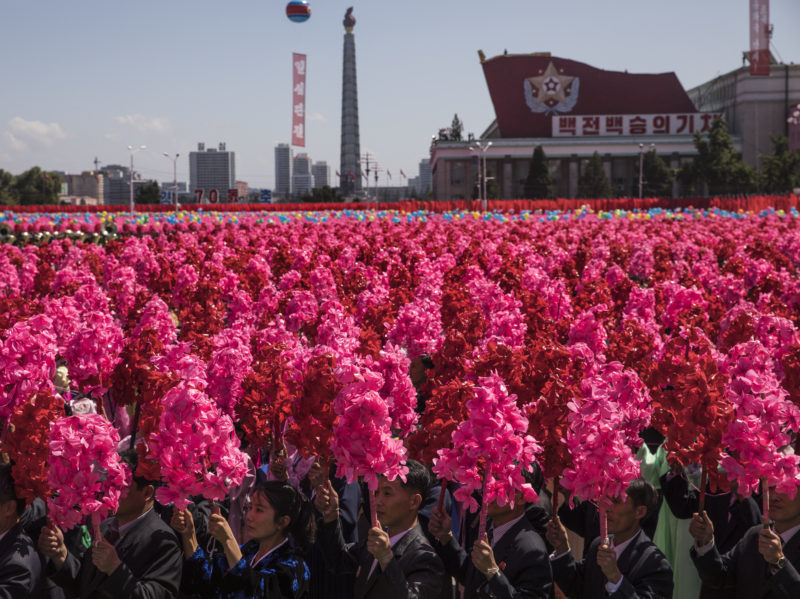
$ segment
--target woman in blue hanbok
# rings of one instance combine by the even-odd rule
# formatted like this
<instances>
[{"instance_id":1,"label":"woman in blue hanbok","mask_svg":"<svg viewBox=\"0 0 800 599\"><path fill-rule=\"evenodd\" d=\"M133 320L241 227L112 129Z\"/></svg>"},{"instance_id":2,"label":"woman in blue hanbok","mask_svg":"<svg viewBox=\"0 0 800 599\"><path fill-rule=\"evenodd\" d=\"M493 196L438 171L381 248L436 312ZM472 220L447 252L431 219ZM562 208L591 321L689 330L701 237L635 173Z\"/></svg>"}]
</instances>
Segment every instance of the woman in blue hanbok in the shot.
<instances>
[{"instance_id":1,"label":"woman in blue hanbok","mask_svg":"<svg viewBox=\"0 0 800 599\"><path fill-rule=\"evenodd\" d=\"M239 599L262 598L301 599L307 596L309 584L309 570L301 554L313 543L314 525L312 506L306 497L287 484L279 481L266 481L258 484L253 492L251 506L245 518L247 542L239 546L227 521L219 513L209 516L208 530L223 549L209 552L199 546L195 534L194 523L188 510L175 510L171 523L182 539L185 559L181 589L187 593L198 593L205 597L224 599Z\"/></svg>"}]
</instances>

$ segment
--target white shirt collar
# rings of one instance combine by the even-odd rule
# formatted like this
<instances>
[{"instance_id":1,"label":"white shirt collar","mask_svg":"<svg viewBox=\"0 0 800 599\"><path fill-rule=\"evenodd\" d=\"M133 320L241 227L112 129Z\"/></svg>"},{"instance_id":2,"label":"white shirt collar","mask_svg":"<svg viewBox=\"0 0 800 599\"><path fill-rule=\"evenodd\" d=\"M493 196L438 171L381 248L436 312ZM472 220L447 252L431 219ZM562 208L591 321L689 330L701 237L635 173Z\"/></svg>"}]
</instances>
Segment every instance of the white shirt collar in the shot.
<instances>
[{"instance_id":1,"label":"white shirt collar","mask_svg":"<svg viewBox=\"0 0 800 599\"><path fill-rule=\"evenodd\" d=\"M148 515L153 509L153 506L145 512L134 520L127 523L118 527L120 541L124 536L136 523L140 521Z\"/></svg>"},{"instance_id":2,"label":"white shirt collar","mask_svg":"<svg viewBox=\"0 0 800 599\"><path fill-rule=\"evenodd\" d=\"M402 532L390 537L390 547L394 547L397 542L398 542L409 532L416 526L416 522L415 525L405 531ZM378 563L377 559L373 558L368 577L371 577Z\"/></svg>"},{"instance_id":3,"label":"white shirt collar","mask_svg":"<svg viewBox=\"0 0 800 599\"><path fill-rule=\"evenodd\" d=\"M778 534L781 538L784 545L789 542L789 541L800 529L800 524Z\"/></svg>"},{"instance_id":4,"label":"white shirt collar","mask_svg":"<svg viewBox=\"0 0 800 599\"><path fill-rule=\"evenodd\" d=\"M394 547L396 543L400 541L408 532L414 528L414 526L413 526L407 530L390 537L390 547Z\"/></svg>"},{"instance_id":5,"label":"white shirt collar","mask_svg":"<svg viewBox=\"0 0 800 599\"><path fill-rule=\"evenodd\" d=\"M492 543L491 544L493 548L494 548L501 538L517 523L526 516L524 511L521 515L514 519L501 525L493 527Z\"/></svg>"},{"instance_id":6,"label":"white shirt collar","mask_svg":"<svg viewBox=\"0 0 800 599\"><path fill-rule=\"evenodd\" d=\"M611 542L618 561L620 556L623 552L628 546L632 542L641 534L641 529L629 539L622 543L618 545L613 542L613 535L610 535Z\"/></svg>"}]
</instances>

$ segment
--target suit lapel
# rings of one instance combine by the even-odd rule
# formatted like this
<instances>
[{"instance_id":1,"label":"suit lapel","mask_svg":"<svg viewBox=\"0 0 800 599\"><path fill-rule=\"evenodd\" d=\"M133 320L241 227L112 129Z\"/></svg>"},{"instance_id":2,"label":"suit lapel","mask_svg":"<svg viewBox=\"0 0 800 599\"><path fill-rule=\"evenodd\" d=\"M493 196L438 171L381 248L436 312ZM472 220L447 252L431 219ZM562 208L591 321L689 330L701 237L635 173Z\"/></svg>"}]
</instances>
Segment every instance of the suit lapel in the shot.
<instances>
[{"instance_id":1,"label":"suit lapel","mask_svg":"<svg viewBox=\"0 0 800 599\"><path fill-rule=\"evenodd\" d=\"M132 526L118 542L115 548L118 556L122 562L127 563L126 558L135 547L140 540L140 536L139 532L147 528L151 518L158 517L152 508L141 520L132 525ZM83 580L81 585L82 595L90 596L108 576L98 570L91 562L91 554L92 548L87 551L86 558L90 567L85 568L87 574L86 581L86 586L83 585ZM105 535L110 525L110 518L101 524L101 533Z\"/></svg>"},{"instance_id":2,"label":"suit lapel","mask_svg":"<svg viewBox=\"0 0 800 599\"><path fill-rule=\"evenodd\" d=\"M788 561L792 562L792 564L796 564L800 563L800 532L796 532L783 547L783 552Z\"/></svg>"},{"instance_id":3,"label":"suit lapel","mask_svg":"<svg viewBox=\"0 0 800 599\"><path fill-rule=\"evenodd\" d=\"M366 597L370 592L380 577L381 571L379 564L375 564L374 570L371 568L375 558L365 550L365 554L369 557L361 561L361 571L357 577L356 584L355 597L360 598ZM406 550L417 537L422 534L419 524L416 524L391 548L395 559L400 560Z\"/></svg>"},{"instance_id":4,"label":"suit lapel","mask_svg":"<svg viewBox=\"0 0 800 599\"><path fill-rule=\"evenodd\" d=\"M635 537L627 547L623 551L619 557L618 562L618 568L626 577L633 572L629 572L635 565L640 553L640 544L643 533L640 529Z\"/></svg>"},{"instance_id":5,"label":"suit lapel","mask_svg":"<svg viewBox=\"0 0 800 599\"><path fill-rule=\"evenodd\" d=\"M81 575L81 580L80 587L82 596L89 597L107 576L98 570L91 561L91 557L93 549L94 539L92 545L86 552L83 558L88 567L82 568ZM100 530L102 535L108 530L110 518L101 523Z\"/></svg>"},{"instance_id":6,"label":"suit lapel","mask_svg":"<svg viewBox=\"0 0 800 599\"><path fill-rule=\"evenodd\" d=\"M519 521L503 535L493 548L493 552L495 560L498 565L502 562L507 561L509 556L509 552L512 548L517 535L525 526L527 521L523 515L523 519Z\"/></svg>"},{"instance_id":7,"label":"suit lapel","mask_svg":"<svg viewBox=\"0 0 800 599\"><path fill-rule=\"evenodd\" d=\"M19 535L23 526L19 524L14 525L2 539L0 539L0 556L12 548L14 542Z\"/></svg>"},{"instance_id":8,"label":"suit lapel","mask_svg":"<svg viewBox=\"0 0 800 599\"><path fill-rule=\"evenodd\" d=\"M520 530L526 525L527 521L523 515L523 518L504 534L492 549L495 561L499 565L510 560L510 553L517 535ZM477 597L482 588L488 582L485 576L474 567L470 558L469 563L470 568L467 580L468 586L465 588L472 588Z\"/></svg>"}]
</instances>

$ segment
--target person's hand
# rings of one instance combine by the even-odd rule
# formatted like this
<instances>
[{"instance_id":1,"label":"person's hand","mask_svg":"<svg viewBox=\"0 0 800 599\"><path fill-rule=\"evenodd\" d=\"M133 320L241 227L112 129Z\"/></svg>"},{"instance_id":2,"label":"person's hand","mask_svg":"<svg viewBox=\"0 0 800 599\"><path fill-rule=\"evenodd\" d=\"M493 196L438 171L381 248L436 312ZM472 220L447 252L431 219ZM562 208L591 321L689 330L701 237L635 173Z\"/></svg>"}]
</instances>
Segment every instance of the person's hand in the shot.
<instances>
[{"instance_id":1,"label":"person's hand","mask_svg":"<svg viewBox=\"0 0 800 599\"><path fill-rule=\"evenodd\" d=\"M472 562L476 569L489 579L493 578L498 572L493 569L497 568L492 548L485 540L478 540L473 545L471 556Z\"/></svg>"},{"instance_id":2,"label":"person's hand","mask_svg":"<svg viewBox=\"0 0 800 599\"><path fill-rule=\"evenodd\" d=\"M218 541L223 544L235 538L231 529L226 519L220 514L218 513L209 515L208 526L209 533Z\"/></svg>"},{"instance_id":3,"label":"person's hand","mask_svg":"<svg viewBox=\"0 0 800 599\"><path fill-rule=\"evenodd\" d=\"M758 546L758 550L767 562L773 565L777 563L780 558L784 557L782 550L782 544L780 536L770 529L762 529L759 533Z\"/></svg>"},{"instance_id":4,"label":"person's hand","mask_svg":"<svg viewBox=\"0 0 800 599\"><path fill-rule=\"evenodd\" d=\"M38 549L42 554L51 559L56 567L60 568L66 560L68 553L64 540L62 531L48 520L48 523L42 529L38 541Z\"/></svg>"},{"instance_id":5,"label":"person's hand","mask_svg":"<svg viewBox=\"0 0 800 599\"><path fill-rule=\"evenodd\" d=\"M339 499L338 495L332 486L330 480L326 480L325 482L317 487L315 491L314 506L322 515L324 523L330 523L335 521L339 515Z\"/></svg>"},{"instance_id":6,"label":"person's hand","mask_svg":"<svg viewBox=\"0 0 800 599\"><path fill-rule=\"evenodd\" d=\"M281 453L273 453L271 457L269 467L270 471L277 481L285 482L288 480L288 470L286 464L286 457Z\"/></svg>"},{"instance_id":7,"label":"person's hand","mask_svg":"<svg viewBox=\"0 0 800 599\"><path fill-rule=\"evenodd\" d=\"M428 526L428 531L438 539L441 544L445 544L448 543L452 535L451 526L451 517L445 513L443 509L437 507L432 511Z\"/></svg>"},{"instance_id":8,"label":"person's hand","mask_svg":"<svg viewBox=\"0 0 800 599\"><path fill-rule=\"evenodd\" d=\"M714 530L713 525L708 516L705 510L701 513L703 514L694 513L688 529L690 534L695 540L697 546L702 547L709 544L713 539Z\"/></svg>"},{"instance_id":9,"label":"person's hand","mask_svg":"<svg viewBox=\"0 0 800 599\"><path fill-rule=\"evenodd\" d=\"M563 525L558 517L554 516L548 524L546 535L546 539L553 547L556 555L560 555L569 551L570 550L566 528Z\"/></svg>"},{"instance_id":10,"label":"person's hand","mask_svg":"<svg viewBox=\"0 0 800 599\"><path fill-rule=\"evenodd\" d=\"M615 584L621 579L622 575L617 565L617 559L614 549L605 544L603 544L598 548L597 559L597 563L606 578L610 583Z\"/></svg>"},{"instance_id":11,"label":"person's hand","mask_svg":"<svg viewBox=\"0 0 800 599\"><path fill-rule=\"evenodd\" d=\"M328 476L327 472L323 468L319 458L316 459L307 473L309 484L312 489L324 484L324 483Z\"/></svg>"},{"instance_id":12,"label":"person's hand","mask_svg":"<svg viewBox=\"0 0 800 599\"><path fill-rule=\"evenodd\" d=\"M195 534L195 528L192 514L190 513L188 509L180 510L174 507L170 525L181 537L188 537Z\"/></svg>"},{"instance_id":13,"label":"person's hand","mask_svg":"<svg viewBox=\"0 0 800 599\"><path fill-rule=\"evenodd\" d=\"M99 571L107 575L111 575L122 562L119 558L114 546L110 543L100 534L92 547L92 562Z\"/></svg>"},{"instance_id":14,"label":"person's hand","mask_svg":"<svg viewBox=\"0 0 800 599\"><path fill-rule=\"evenodd\" d=\"M374 527L369 530L367 540L366 547L369 552L379 563L382 569L386 567L393 557L389 536L385 531L378 527Z\"/></svg>"}]
</instances>

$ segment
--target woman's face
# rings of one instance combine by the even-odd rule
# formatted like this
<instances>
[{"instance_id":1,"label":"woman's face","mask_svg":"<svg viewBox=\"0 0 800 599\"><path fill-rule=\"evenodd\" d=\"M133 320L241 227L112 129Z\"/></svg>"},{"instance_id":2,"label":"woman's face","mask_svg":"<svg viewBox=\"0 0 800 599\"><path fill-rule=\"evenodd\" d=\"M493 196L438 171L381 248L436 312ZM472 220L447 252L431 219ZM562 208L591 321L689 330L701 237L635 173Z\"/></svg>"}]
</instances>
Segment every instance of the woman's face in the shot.
<instances>
[{"instance_id":1,"label":"woman's face","mask_svg":"<svg viewBox=\"0 0 800 599\"><path fill-rule=\"evenodd\" d=\"M246 533L248 538L256 540L260 542L278 537L284 537L283 529L285 525L283 521L285 517L280 518L276 523L275 512L266 495L262 492L258 492L253 495L250 508L246 517Z\"/></svg>"}]
</instances>

